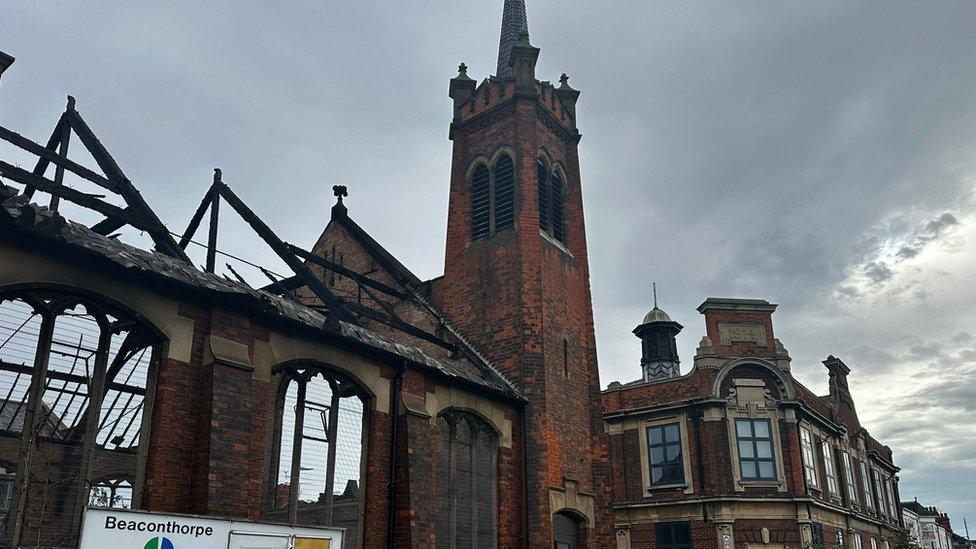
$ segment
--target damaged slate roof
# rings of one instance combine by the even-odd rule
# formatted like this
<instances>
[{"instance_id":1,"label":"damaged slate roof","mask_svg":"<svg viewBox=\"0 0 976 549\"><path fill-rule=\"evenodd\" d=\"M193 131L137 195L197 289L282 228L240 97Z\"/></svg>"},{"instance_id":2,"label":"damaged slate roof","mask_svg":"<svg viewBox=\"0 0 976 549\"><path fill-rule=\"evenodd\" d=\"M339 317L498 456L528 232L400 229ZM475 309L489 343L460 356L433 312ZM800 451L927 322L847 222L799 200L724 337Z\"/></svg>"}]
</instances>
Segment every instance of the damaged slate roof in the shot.
<instances>
[{"instance_id":1,"label":"damaged slate roof","mask_svg":"<svg viewBox=\"0 0 976 549\"><path fill-rule=\"evenodd\" d=\"M15 231L30 237L41 238L58 245L99 257L133 273L206 292L212 295L230 299L247 308L258 309L261 313L404 358L412 363L454 379L481 387L517 400L525 400L518 389L491 367L479 366L468 361L434 357L418 348L401 344L389 338L352 323L336 320L316 310L286 298L253 288L243 283L200 270L175 258L157 252L145 250L97 233L85 226L68 220L49 208L32 203L15 189L0 183L0 234L7 238Z\"/></svg>"}]
</instances>

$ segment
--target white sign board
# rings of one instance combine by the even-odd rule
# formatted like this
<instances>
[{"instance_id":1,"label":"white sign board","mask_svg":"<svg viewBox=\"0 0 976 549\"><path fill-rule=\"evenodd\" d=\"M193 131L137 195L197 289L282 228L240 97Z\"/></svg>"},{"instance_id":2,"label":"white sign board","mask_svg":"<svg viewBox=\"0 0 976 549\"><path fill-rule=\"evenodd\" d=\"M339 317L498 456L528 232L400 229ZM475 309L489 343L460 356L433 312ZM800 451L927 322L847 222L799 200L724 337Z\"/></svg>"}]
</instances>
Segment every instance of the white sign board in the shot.
<instances>
[{"instance_id":1,"label":"white sign board","mask_svg":"<svg viewBox=\"0 0 976 549\"><path fill-rule=\"evenodd\" d=\"M323 529L214 518L194 515L179 515L150 512L94 508L88 508L85 512L82 528L79 549L305 549L342 549L343 531L339 529Z\"/></svg>"}]
</instances>

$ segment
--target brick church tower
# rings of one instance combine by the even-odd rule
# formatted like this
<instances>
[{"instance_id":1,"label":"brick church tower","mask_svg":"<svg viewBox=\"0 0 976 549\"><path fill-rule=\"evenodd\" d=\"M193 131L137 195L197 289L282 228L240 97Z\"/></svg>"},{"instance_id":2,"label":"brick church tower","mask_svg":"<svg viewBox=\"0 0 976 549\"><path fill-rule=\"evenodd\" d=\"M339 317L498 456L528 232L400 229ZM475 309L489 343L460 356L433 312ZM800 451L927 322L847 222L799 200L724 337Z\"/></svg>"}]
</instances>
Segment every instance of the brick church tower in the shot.
<instances>
[{"instance_id":1,"label":"brick church tower","mask_svg":"<svg viewBox=\"0 0 976 549\"><path fill-rule=\"evenodd\" d=\"M528 397L524 420L526 507L529 546L550 547L564 539L579 539L565 547L602 547L610 545L609 505L603 491L608 488L605 437L602 418L577 146L576 105L579 92L571 88L564 73L558 87L536 79L535 66L540 50L529 43L524 0L505 0L497 71L479 84L468 76L464 63L449 84L455 112L450 128L453 152L444 278L434 281L433 297L464 333Z\"/></svg>"}]
</instances>

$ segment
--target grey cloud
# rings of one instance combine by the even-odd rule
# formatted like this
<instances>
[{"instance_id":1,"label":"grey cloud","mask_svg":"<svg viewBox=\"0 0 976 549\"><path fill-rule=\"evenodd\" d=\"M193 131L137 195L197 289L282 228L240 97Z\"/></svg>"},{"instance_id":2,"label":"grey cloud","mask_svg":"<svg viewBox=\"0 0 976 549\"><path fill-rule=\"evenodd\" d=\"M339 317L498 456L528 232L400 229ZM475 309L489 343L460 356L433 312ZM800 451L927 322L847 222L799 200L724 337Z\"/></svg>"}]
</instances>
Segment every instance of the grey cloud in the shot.
<instances>
[{"instance_id":1,"label":"grey cloud","mask_svg":"<svg viewBox=\"0 0 976 549\"><path fill-rule=\"evenodd\" d=\"M959 197L972 192L976 76L968 52L976 50L976 4L828 2L780 4L607 2L594 17L593 2L528 1L532 42L541 48L539 77L554 80L565 70L583 93L579 102L580 154L602 382L639 376L639 346L630 332L650 306L650 281L658 281L662 306L686 328L678 338L685 371L704 329L695 307L708 295L759 297L778 302L776 333L791 351L796 374L823 381L821 360L828 352L845 357L864 344L903 357L906 331L926 329L950 314L910 299L919 310L910 327L885 325L886 309L870 309L874 294L845 280L851 271L861 275L893 234L907 257L942 239L969 218ZM301 2L278 5L200 2L124 3L70 1L54 3L7 2L1 48L19 58L0 84L0 117L5 125L42 141L50 132L70 91L86 118L165 222L181 230L207 185L213 166L223 167L225 180L290 242L310 243L326 223L333 184L348 184L350 215L424 279L441 274L451 147L446 135L452 112L445 86L461 60L480 79L494 68L501 3L432 0L423 7L391 2ZM935 494L924 482L960 494L951 472L931 459L904 476L903 493ZM222 218L221 248L274 267L274 255L246 239L243 224ZM881 356L864 358L863 376L886 371L892 363ZM911 436L890 441L898 456L914 456ZM976 516L975 489L952 510ZM871 268L887 292L894 263ZM895 414L888 424L915 425L920 418ZM976 455L976 442L956 441ZM963 353L946 346L953 361Z\"/></svg>"},{"instance_id":2,"label":"grey cloud","mask_svg":"<svg viewBox=\"0 0 976 549\"><path fill-rule=\"evenodd\" d=\"M966 332L960 332L952 337L951 341L955 343L967 343L976 339L976 336L970 333Z\"/></svg>"},{"instance_id":3,"label":"grey cloud","mask_svg":"<svg viewBox=\"0 0 976 549\"><path fill-rule=\"evenodd\" d=\"M930 220L925 226L923 230L915 237L911 244L901 247L896 255L901 259L909 259L918 255L926 245L942 236L945 230L950 227L958 224L958 220L952 213L946 212L935 219Z\"/></svg>"},{"instance_id":4,"label":"grey cloud","mask_svg":"<svg viewBox=\"0 0 976 549\"><path fill-rule=\"evenodd\" d=\"M885 263L878 261L872 261L864 266L864 275L875 284L880 284L889 280L894 277L894 272Z\"/></svg>"}]
</instances>

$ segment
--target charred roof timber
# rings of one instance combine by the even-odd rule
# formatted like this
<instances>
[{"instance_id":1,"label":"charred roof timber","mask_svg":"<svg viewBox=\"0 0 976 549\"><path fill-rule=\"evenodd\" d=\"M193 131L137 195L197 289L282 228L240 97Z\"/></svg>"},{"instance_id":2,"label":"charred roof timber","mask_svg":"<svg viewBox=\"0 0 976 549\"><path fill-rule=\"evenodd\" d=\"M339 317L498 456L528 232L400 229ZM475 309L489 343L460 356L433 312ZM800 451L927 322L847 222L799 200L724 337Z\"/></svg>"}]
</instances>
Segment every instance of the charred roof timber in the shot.
<instances>
[{"instance_id":1,"label":"charred roof timber","mask_svg":"<svg viewBox=\"0 0 976 549\"><path fill-rule=\"evenodd\" d=\"M345 186L334 186L337 203L331 213L361 245L375 255L377 261L390 271L401 288L395 288L284 241L225 184L221 170L215 168L212 182L182 235L173 233L161 221L75 109L75 100L69 96L67 107L44 146L0 125L0 138L38 158L31 172L0 160L0 176L23 186L23 192L0 181L0 224L25 241L71 249L79 254L96 256L137 275L158 279L226 300L274 319L336 336L351 343L407 359L410 363L524 402L521 392L482 357L416 289L423 283L349 218L342 198L349 195ZM220 201L225 201L295 274L291 276L277 276L261 266L217 250ZM309 266L316 266L349 278L379 308L373 308L356 301L339 299ZM438 324L436 335L400 318L394 308L377 299L377 294L414 302L434 316ZM214 274L217 253L259 269L272 283L256 290L227 263L234 279ZM405 345L364 327L367 322L374 322L448 350L449 358L434 356L419 348ZM61 199L106 216L90 228L67 220L57 211ZM65 170L119 197L125 204L124 208L103 200L104 196L79 191L63 184ZM151 235L157 254L123 243L110 234L127 225ZM67 158L67 144L74 133L104 174L100 174ZM206 265L202 271L196 268L184 251L191 242L206 248ZM206 212L210 211L207 244L200 244L192 240ZM294 293L305 287L320 304L304 303ZM51 196L48 207L33 203L38 190ZM54 179L44 176L51 164L55 166Z\"/></svg>"},{"instance_id":2,"label":"charred roof timber","mask_svg":"<svg viewBox=\"0 0 976 549\"><path fill-rule=\"evenodd\" d=\"M2 74L12 65L15 60L14 57L1 51L0 52L0 77L2 77Z\"/></svg>"}]
</instances>

